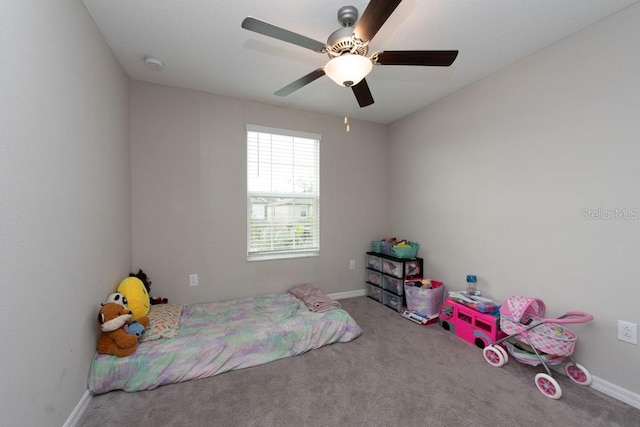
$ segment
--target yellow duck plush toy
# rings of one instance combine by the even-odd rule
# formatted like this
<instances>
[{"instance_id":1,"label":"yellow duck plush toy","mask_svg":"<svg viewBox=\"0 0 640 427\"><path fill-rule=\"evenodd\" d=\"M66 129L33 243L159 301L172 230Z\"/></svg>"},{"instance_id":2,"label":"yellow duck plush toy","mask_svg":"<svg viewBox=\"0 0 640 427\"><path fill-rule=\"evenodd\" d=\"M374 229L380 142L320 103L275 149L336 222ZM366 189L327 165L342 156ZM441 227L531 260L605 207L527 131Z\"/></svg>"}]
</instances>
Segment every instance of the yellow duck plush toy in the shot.
<instances>
[{"instance_id":1,"label":"yellow duck plush toy","mask_svg":"<svg viewBox=\"0 0 640 427\"><path fill-rule=\"evenodd\" d=\"M128 308L131 310L132 314L130 321L136 321L141 324L146 328L149 322L148 314L150 309L150 300L149 295L142 281L135 277L126 277L119 285L117 291L125 296Z\"/></svg>"}]
</instances>

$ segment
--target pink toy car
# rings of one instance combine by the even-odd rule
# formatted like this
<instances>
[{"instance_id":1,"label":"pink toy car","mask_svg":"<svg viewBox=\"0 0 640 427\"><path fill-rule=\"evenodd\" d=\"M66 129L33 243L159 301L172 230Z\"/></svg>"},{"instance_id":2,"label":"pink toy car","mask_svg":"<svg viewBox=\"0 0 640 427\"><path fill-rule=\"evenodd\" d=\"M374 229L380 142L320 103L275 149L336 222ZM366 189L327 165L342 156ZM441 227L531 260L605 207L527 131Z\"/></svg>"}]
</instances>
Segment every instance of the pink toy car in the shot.
<instances>
[{"instance_id":1,"label":"pink toy car","mask_svg":"<svg viewBox=\"0 0 640 427\"><path fill-rule=\"evenodd\" d=\"M447 298L441 307L439 317L440 324L444 329L453 333L462 339L471 343L482 349L507 335L500 330L499 323L499 317L494 314L481 312L457 302L450 298Z\"/></svg>"}]
</instances>

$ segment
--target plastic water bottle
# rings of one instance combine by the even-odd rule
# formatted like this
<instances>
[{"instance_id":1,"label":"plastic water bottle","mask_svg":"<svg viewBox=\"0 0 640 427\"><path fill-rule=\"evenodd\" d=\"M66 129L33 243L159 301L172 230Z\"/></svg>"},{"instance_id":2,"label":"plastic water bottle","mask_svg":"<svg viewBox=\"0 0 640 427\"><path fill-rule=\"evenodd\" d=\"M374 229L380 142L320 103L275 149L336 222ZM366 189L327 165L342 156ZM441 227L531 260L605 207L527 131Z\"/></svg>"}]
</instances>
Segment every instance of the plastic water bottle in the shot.
<instances>
[{"instance_id":1,"label":"plastic water bottle","mask_svg":"<svg viewBox=\"0 0 640 427\"><path fill-rule=\"evenodd\" d=\"M467 287L466 292L470 295L480 295L480 293L477 289L477 279L476 275L467 275L466 277Z\"/></svg>"}]
</instances>

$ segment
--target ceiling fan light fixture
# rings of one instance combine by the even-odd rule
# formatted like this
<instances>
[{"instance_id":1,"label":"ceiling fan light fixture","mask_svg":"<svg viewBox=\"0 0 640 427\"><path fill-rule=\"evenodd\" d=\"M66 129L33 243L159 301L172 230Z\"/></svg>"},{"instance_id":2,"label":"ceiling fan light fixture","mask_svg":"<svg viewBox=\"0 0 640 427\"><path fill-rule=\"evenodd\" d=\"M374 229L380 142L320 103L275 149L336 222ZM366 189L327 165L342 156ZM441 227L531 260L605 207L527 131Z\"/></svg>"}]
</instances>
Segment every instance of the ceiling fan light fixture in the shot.
<instances>
[{"instance_id":1,"label":"ceiling fan light fixture","mask_svg":"<svg viewBox=\"0 0 640 427\"><path fill-rule=\"evenodd\" d=\"M367 76L371 72L373 65L370 59L364 56L347 53L342 54L342 55L332 59L325 65L324 70L326 75L339 85L347 87L355 86Z\"/></svg>"}]
</instances>

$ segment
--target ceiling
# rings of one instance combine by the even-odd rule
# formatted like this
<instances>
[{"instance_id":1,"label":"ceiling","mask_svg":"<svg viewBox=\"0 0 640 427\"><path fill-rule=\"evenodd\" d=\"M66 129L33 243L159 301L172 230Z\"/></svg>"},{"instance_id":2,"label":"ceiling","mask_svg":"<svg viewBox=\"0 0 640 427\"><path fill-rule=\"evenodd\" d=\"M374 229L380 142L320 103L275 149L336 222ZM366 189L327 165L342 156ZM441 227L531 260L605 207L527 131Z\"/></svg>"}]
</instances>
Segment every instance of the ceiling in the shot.
<instances>
[{"instance_id":1,"label":"ceiling","mask_svg":"<svg viewBox=\"0 0 640 427\"><path fill-rule=\"evenodd\" d=\"M384 124L392 123L485 76L596 22L639 0L403 0L371 41L369 53L385 50L459 50L459 55L451 67L376 66L366 79L375 101L373 105L360 109L351 90L337 85L325 76L286 97L274 96L274 92L325 64L329 58L323 54L240 28L242 20L250 16L324 43L329 35L338 28L337 11L342 6L353 5L362 13L369 2L365 0L226 0L82 0L118 60L132 79L257 101L273 105L341 116L348 112L350 117ZM143 64L145 56L155 56L165 63L164 71L154 71Z\"/></svg>"}]
</instances>

